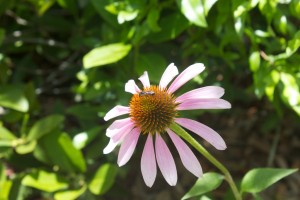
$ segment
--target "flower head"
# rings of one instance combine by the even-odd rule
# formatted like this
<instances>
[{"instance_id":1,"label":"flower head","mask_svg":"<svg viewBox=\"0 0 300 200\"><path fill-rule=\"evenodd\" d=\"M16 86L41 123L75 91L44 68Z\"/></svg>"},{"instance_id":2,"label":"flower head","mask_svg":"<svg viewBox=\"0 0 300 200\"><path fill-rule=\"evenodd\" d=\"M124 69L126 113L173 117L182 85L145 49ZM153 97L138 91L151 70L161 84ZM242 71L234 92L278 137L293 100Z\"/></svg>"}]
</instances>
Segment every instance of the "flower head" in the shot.
<instances>
[{"instance_id":1,"label":"flower head","mask_svg":"<svg viewBox=\"0 0 300 200\"><path fill-rule=\"evenodd\" d=\"M185 168L198 177L202 175L202 170L198 160L186 143L175 133L170 128L171 123L175 123L193 132L203 138L217 149L222 150L226 149L226 144L219 134L207 126L191 119L183 118L179 118L178 111L183 110L206 109L226 109L231 108L230 103L220 98L224 95L224 88L213 86L202 87L185 93L176 98L175 93L182 85L202 72L205 68L203 64L199 63L194 64L185 69L179 76L177 68L172 62L166 69L161 78L159 85L151 85L146 71L139 79L143 85L143 89L141 89L135 84L134 80L129 80L125 85L125 91L133 94L128 107L119 105L110 110L104 117L106 121L118 116L128 114L127 118L116 120L108 127L106 134L110 139L109 143L103 151L106 154L111 152L119 144L121 144L118 156L118 165L121 166L127 163L131 157L137 144L140 135L147 137L141 159L141 169L143 178L147 186L151 187L155 180L157 172L157 164L165 179L171 186L176 185L177 179L177 172L175 163L173 157L162 136L168 135L179 153L180 158ZM175 76L177 76L168 88L167 86Z\"/></svg>"}]
</instances>

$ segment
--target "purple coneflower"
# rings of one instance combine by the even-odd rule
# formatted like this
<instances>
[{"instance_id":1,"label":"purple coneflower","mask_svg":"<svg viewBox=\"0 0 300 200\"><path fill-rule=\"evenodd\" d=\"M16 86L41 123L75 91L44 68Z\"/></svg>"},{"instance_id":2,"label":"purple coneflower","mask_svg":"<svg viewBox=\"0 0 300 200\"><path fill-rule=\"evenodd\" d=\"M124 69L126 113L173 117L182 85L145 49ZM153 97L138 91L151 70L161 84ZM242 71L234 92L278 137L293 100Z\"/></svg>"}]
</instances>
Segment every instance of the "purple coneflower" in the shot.
<instances>
[{"instance_id":1,"label":"purple coneflower","mask_svg":"<svg viewBox=\"0 0 300 200\"><path fill-rule=\"evenodd\" d=\"M176 185L177 179L177 172L174 160L170 151L162 137L167 132L178 152L182 162L186 169L199 178L202 174L202 169L198 160L186 143L175 133L170 128L171 123L176 123L184 128L193 132L203 138L217 149L222 150L226 149L226 144L219 134L207 126L191 119L183 118L178 118L178 111L183 110L206 109L226 109L231 108L230 103L220 98L224 93L224 89L217 86L212 86L202 87L185 93L177 97L173 93L183 85L206 69L202 63L197 63L190 66L183 71L172 83L167 89L167 86L178 73L177 67L172 63L166 69L161 78L159 85L151 85L146 71L139 79L143 85L142 91L135 83L134 80L129 80L125 85L125 91L133 94L128 107L117 105L105 115L104 120L108 120L121 115L129 114L129 117L114 121L107 129L106 134L110 139L109 143L103 151L105 155L112 152L117 145L121 144L118 156L118 165L123 166L129 161L136 147L140 135L147 136L141 159L141 170L143 178L147 186L151 187L155 180L157 172L156 162L165 180L172 186Z\"/></svg>"}]
</instances>

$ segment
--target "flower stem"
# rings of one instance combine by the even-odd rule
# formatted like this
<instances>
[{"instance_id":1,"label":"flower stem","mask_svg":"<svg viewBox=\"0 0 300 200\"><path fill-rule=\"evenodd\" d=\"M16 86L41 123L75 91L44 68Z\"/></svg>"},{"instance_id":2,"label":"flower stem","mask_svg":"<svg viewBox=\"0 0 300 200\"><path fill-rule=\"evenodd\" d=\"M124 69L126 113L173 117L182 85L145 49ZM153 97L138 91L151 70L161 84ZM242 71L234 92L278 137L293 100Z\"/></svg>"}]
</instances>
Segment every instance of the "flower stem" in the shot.
<instances>
[{"instance_id":1,"label":"flower stem","mask_svg":"<svg viewBox=\"0 0 300 200\"><path fill-rule=\"evenodd\" d=\"M230 173L224 165L222 164L212 155L201 145L189 134L182 128L178 125L176 123L172 123L170 127L171 129L188 142L198 151L205 157L223 173L225 177L225 179L228 183L234 195L236 200L242 200L241 194L239 192L234 182Z\"/></svg>"}]
</instances>

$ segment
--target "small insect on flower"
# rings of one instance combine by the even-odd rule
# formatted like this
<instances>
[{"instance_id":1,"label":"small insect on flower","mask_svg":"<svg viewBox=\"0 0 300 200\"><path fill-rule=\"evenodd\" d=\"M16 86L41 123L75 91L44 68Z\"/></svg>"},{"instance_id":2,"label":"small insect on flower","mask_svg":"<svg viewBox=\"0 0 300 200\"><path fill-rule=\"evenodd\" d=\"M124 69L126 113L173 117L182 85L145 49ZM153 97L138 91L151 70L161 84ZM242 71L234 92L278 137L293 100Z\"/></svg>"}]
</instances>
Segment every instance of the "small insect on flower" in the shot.
<instances>
[{"instance_id":1,"label":"small insect on flower","mask_svg":"<svg viewBox=\"0 0 300 200\"><path fill-rule=\"evenodd\" d=\"M153 91L141 91L139 94L140 98L142 96L152 96L156 93Z\"/></svg>"}]
</instances>

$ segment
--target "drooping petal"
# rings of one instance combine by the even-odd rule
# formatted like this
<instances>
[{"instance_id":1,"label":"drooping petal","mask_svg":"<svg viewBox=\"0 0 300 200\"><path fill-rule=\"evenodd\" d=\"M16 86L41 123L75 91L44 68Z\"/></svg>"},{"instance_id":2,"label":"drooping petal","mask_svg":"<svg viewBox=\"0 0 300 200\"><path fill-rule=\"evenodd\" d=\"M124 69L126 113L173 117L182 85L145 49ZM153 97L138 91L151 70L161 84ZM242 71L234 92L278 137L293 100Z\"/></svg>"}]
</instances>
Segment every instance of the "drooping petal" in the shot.
<instances>
[{"instance_id":1,"label":"drooping petal","mask_svg":"<svg viewBox=\"0 0 300 200\"><path fill-rule=\"evenodd\" d=\"M177 110L186 110L203 109L229 109L231 108L231 104L227 101L222 99L189 99L191 100L186 100L177 106Z\"/></svg>"},{"instance_id":2,"label":"drooping petal","mask_svg":"<svg viewBox=\"0 0 300 200\"><path fill-rule=\"evenodd\" d=\"M129 80L125 85L125 91L130 93L135 94L139 93L141 91L137 85L136 85L134 80Z\"/></svg>"},{"instance_id":3,"label":"drooping petal","mask_svg":"<svg viewBox=\"0 0 300 200\"><path fill-rule=\"evenodd\" d=\"M138 79L142 82L144 88L149 88L150 87L150 83L147 71L143 72L145 73Z\"/></svg>"},{"instance_id":4,"label":"drooping petal","mask_svg":"<svg viewBox=\"0 0 300 200\"><path fill-rule=\"evenodd\" d=\"M203 124L193 120L185 118L176 118L175 121L177 123L183 127L195 133L204 139L212 145L217 149L220 150L224 150L226 149L226 145L224 140L223 139L219 134L209 127Z\"/></svg>"},{"instance_id":5,"label":"drooping petal","mask_svg":"<svg viewBox=\"0 0 300 200\"><path fill-rule=\"evenodd\" d=\"M145 182L148 187L152 187L153 183L154 183L157 173L157 171L156 162L154 149L152 136L153 135L149 134L148 135L144 148L141 159L141 170L143 178Z\"/></svg>"},{"instance_id":6,"label":"drooping petal","mask_svg":"<svg viewBox=\"0 0 300 200\"><path fill-rule=\"evenodd\" d=\"M179 74L177 67L173 64L175 63L171 63L166 69L163 74L160 81L159 86L160 89L166 88L169 83L174 77L178 75L178 72Z\"/></svg>"},{"instance_id":7,"label":"drooping petal","mask_svg":"<svg viewBox=\"0 0 300 200\"><path fill-rule=\"evenodd\" d=\"M196 76L202 72L205 68L203 64L201 63L197 63L195 64L194 64L185 69L173 82L168 89L169 94L170 93L173 93L184 84L188 81Z\"/></svg>"},{"instance_id":8,"label":"drooping petal","mask_svg":"<svg viewBox=\"0 0 300 200\"><path fill-rule=\"evenodd\" d=\"M118 165L121 166L125 165L128 162L132 155L136 147L137 142L140 134L139 130L136 128L134 128L125 138L123 142L119 151L118 158Z\"/></svg>"},{"instance_id":9,"label":"drooping petal","mask_svg":"<svg viewBox=\"0 0 300 200\"><path fill-rule=\"evenodd\" d=\"M108 154L108 153L112 152L119 143L120 142L114 142L111 138L108 144L104 149L103 152L104 154Z\"/></svg>"},{"instance_id":10,"label":"drooping petal","mask_svg":"<svg viewBox=\"0 0 300 200\"><path fill-rule=\"evenodd\" d=\"M106 136L111 137L121 131L130 127L133 127L134 125L134 124L130 118L126 118L124 119L116 120L107 128L106 132Z\"/></svg>"},{"instance_id":11,"label":"drooping petal","mask_svg":"<svg viewBox=\"0 0 300 200\"><path fill-rule=\"evenodd\" d=\"M167 133L168 133L176 148L177 149L180 156L182 162L186 169L190 171L192 173L197 177L203 176L202 175L202 169L200 164L198 160L194 154L191 150L185 143L182 139L169 129L167 129Z\"/></svg>"},{"instance_id":12,"label":"drooping petal","mask_svg":"<svg viewBox=\"0 0 300 200\"><path fill-rule=\"evenodd\" d=\"M106 114L104 118L105 121L109 121L108 120L113 118L124 114L128 114L129 112L129 107L123 106L117 105L119 106L116 106L113 108L108 112Z\"/></svg>"},{"instance_id":13,"label":"drooping petal","mask_svg":"<svg viewBox=\"0 0 300 200\"><path fill-rule=\"evenodd\" d=\"M180 103L186 101L184 100L197 99L213 99L222 97L224 94L224 90L222 87L216 86L205 86L207 87L203 87L187 92L176 98L176 103Z\"/></svg>"},{"instance_id":14,"label":"drooping petal","mask_svg":"<svg viewBox=\"0 0 300 200\"><path fill-rule=\"evenodd\" d=\"M176 185L177 181L177 172L175 163L171 153L166 144L162 138L159 134L156 134L155 146L155 150L157 162L162 174L169 185L174 186Z\"/></svg>"}]
</instances>

